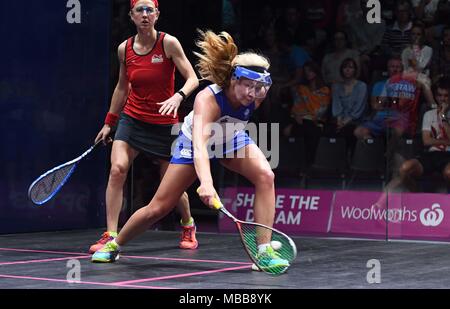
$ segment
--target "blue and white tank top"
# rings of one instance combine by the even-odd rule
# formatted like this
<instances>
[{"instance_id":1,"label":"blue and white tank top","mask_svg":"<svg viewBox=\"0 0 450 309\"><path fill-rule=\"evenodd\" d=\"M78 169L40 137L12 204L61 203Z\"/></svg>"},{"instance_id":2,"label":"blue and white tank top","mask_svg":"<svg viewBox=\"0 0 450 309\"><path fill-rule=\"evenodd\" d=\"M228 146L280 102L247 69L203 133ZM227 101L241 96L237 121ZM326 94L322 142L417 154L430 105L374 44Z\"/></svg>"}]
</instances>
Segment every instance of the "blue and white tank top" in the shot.
<instances>
[{"instance_id":1,"label":"blue and white tank top","mask_svg":"<svg viewBox=\"0 0 450 309\"><path fill-rule=\"evenodd\" d=\"M246 106L241 105L238 109L233 108L229 102L222 88L216 84L208 86L208 87L213 93L220 108L221 113L220 117L212 127L212 135L209 141L209 144L224 144L230 141L241 132L243 131L255 109L255 102L252 102L250 105ZM192 111L189 115L185 117L184 122L181 129L183 133L188 139L192 140L192 130L194 111Z\"/></svg>"}]
</instances>

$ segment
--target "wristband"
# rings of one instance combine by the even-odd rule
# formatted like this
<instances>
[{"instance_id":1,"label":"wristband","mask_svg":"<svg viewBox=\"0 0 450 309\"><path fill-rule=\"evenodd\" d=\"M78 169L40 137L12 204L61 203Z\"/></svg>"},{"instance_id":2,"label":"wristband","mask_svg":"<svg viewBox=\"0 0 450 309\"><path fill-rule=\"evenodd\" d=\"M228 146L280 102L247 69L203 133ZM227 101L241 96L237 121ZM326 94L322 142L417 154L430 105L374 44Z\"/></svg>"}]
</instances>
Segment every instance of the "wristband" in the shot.
<instances>
[{"instance_id":1,"label":"wristband","mask_svg":"<svg viewBox=\"0 0 450 309\"><path fill-rule=\"evenodd\" d=\"M185 101L187 96L186 95L182 90L179 90L177 93L181 95L183 99L183 101Z\"/></svg>"},{"instance_id":2,"label":"wristband","mask_svg":"<svg viewBox=\"0 0 450 309\"><path fill-rule=\"evenodd\" d=\"M108 126L112 127L116 126L117 122L118 122L119 116L116 114L115 114L108 112L104 122L104 124L110 125Z\"/></svg>"}]
</instances>

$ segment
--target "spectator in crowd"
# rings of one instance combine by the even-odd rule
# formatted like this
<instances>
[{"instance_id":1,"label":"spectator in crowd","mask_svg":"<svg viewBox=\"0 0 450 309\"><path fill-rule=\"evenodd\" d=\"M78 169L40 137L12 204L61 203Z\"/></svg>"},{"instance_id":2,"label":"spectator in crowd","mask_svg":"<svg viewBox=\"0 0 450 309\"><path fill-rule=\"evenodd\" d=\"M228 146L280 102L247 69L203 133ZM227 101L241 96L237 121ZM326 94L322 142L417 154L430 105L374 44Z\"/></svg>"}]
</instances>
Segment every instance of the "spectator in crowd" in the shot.
<instances>
[{"instance_id":1,"label":"spectator in crowd","mask_svg":"<svg viewBox=\"0 0 450 309\"><path fill-rule=\"evenodd\" d=\"M382 49L385 57L395 56L399 56L409 43L410 45L410 38L411 30L413 25L411 20L412 18L412 13L411 6L409 2L404 0L399 0L396 5L395 12L396 19L393 25L387 28L382 40Z\"/></svg>"},{"instance_id":2,"label":"spectator in crowd","mask_svg":"<svg viewBox=\"0 0 450 309\"><path fill-rule=\"evenodd\" d=\"M418 20L420 20L427 25L432 25L434 22L435 18L435 14L437 10L438 6L439 0L411 0L412 5L414 10L415 16Z\"/></svg>"},{"instance_id":3,"label":"spectator in crowd","mask_svg":"<svg viewBox=\"0 0 450 309\"><path fill-rule=\"evenodd\" d=\"M404 69L407 72L414 71L412 72L423 73L428 76L430 75L431 57L432 59L433 50L432 48L424 44L425 38L425 31L423 26L419 24L415 24L411 30L411 44L404 49L401 56Z\"/></svg>"},{"instance_id":4,"label":"spectator in crowd","mask_svg":"<svg viewBox=\"0 0 450 309\"><path fill-rule=\"evenodd\" d=\"M330 104L331 98L331 93L330 88L326 86L320 72L320 68L315 62L309 61L304 66L304 76L305 81L297 87L297 94L295 98L294 104L291 110L292 123L287 126L285 130L285 135L301 136L304 137L306 149L308 149L306 157L308 166L312 164L319 139L322 134L323 129L326 118L326 114Z\"/></svg>"},{"instance_id":5,"label":"spectator in crowd","mask_svg":"<svg viewBox=\"0 0 450 309\"><path fill-rule=\"evenodd\" d=\"M414 179L420 177L425 174L440 173L442 174L447 184L450 185L450 114L449 110L450 102L450 81L447 79L440 79L434 88L435 97L437 104L437 108L427 111L424 116L422 126L422 138L425 149L423 153L413 159L405 161L400 168L399 177L394 178L387 186L387 190L392 190L403 184L408 189L413 191L417 189Z\"/></svg>"},{"instance_id":6,"label":"spectator in crowd","mask_svg":"<svg viewBox=\"0 0 450 309\"><path fill-rule=\"evenodd\" d=\"M434 19L433 23L427 26L426 33L427 41L431 43L433 46L439 43L439 42L442 37L443 33L443 29L449 25L450 15L450 2L447 0L439 0L437 5L437 9L434 15Z\"/></svg>"},{"instance_id":7,"label":"spectator in crowd","mask_svg":"<svg viewBox=\"0 0 450 309\"><path fill-rule=\"evenodd\" d=\"M443 34L438 46L436 47L432 57L431 74L432 81L434 82L443 77L450 77L450 27L443 28Z\"/></svg>"},{"instance_id":8,"label":"spectator in crowd","mask_svg":"<svg viewBox=\"0 0 450 309\"><path fill-rule=\"evenodd\" d=\"M353 49L357 50L360 55L361 67L361 79L368 81L372 80L372 76L375 71L384 67L384 60L380 60L381 53L380 48L383 37L386 30L386 25L384 19L381 19L381 23L371 23L367 22L367 17L369 13L368 0L351 0L355 3L353 6L355 11L354 14L350 14L344 15L344 22L343 26L347 33Z\"/></svg>"},{"instance_id":9,"label":"spectator in crowd","mask_svg":"<svg viewBox=\"0 0 450 309\"><path fill-rule=\"evenodd\" d=\"M353 134L355 128L363 118L364 114L367 109L367 84L357 79L358 64L353 58L348 58L343 61L340 68L340 72L343 82L339 82L332 85L332 116L334 117L335 123L327 128L327 135L335 135L344 137L347 142L347 148L352 152L356 141L356 140Z\"/></svg>"},{"instance_id":10,"label":"spectator in crowd","mask_svg":"<svg viewBox=\"0 0 450 309\"><path fill-rule=\"evenodd\" d=\"M307 61L311 60L311 57L307 51L302 47L297 44L294 38L289 32L285 31L283 32L277 32L277 43L282 53L285 60L285 65L288 67L289 73L291 76L290 81L283 86L288 87L292 87L297 85L302 80L303 70L303 66Z\"/></svg>"},{"instance_id":11,"label":"spectator in crowd","mask_svg":"<svg viewBox=\"0 0 450 309\"><path fill-rule=\"evenodd\" d=\"M289 1L284 9L284 13L275 23L275 28L277 33L287 32L293 39L297 44L302 46L306 45L307 41L315 38L315 30L313 25L309 22L305 20L299 7L296 1Z\"/></svg>"},{"instance_id":12,"label":"spectator in crowd","mask_svg":"<svg viewBox=\"0 0 450 309\"><path fill-rule=\"evenodd\" d=\"M382 0L381 3L381 17L385 20L387 25L392 25L395 21L395 11L396 5L398 0Z\"/></svg>"},{"instance_id":13,"label":"spectator in crowd","mask_svg":"<svg viewBox=\"0 0 450 309\"><path fill-rule=\"evenodd\" d=\"M398 132L403 132L403 135L411 138L416 135L417 123L419 119L419 111L421 95L424 95L428 107L431 107L435 104L431 90L431 86L429 78L423 74L415 72L407 72L405 71L400 74L395 75L389 78L384 89L386 91L381 95L388 98L387 103L391 109L397 111L396 117L397 121L396 126Z\"/></svg>"},{"instance_id":14,"label":"spectator in crowd","mask_svg":"<svg viewBox=\"0 0 450 309\"><path fill-rule=\"evenodd\" d=\"M375 83L373 87L370 99L370 104L372 111L369 119L355 129L354 133L357 138L366 140L375 137L383 136L386 132L386 128L393 128L398 137L403 135L404 126L401 118L397 111L390 108L391 99L387 97L385 88L388 81L387 79ZM388 62L387 69L389 78L401 74L403 70L401 58L396 57L391 57Z\"/></svg>"},{"instance_id":15,"label":"spectator in crowd","mask_svg":"<svg viewBox=\"0 0 450 309\"><path fill-rule=\"evenodd\" d=\"M267 94L265 102L255 113L255 114L260 122L272 122L285 123L290 120L289 118L288 107L292 101L290 93L290 88L286 86L291 78L289 74L288 65L284 58L284 54L279 47L274 27L267 27L262 41L263 43L261 49L262 53L271 60L271 75L273 83L269 93Z\"/></svg>"},{"instance_id":16,"label":"spectator in crowd","mask_svg":"<svg viewBox=\"0 0 450 309\"><path fill-rule=\"evenodd\" d=\"M322 73L325 83L329 85L340 82L343 82L343 78L341 74L340 69L342 64L345 59L350 58L354 59L357 64L359 69L359 55L357 51L348 47L348 38L346 33L342 31L337 31L334 35L334 45L335 49L330 53L326 54L322 62ZM354 74L359 77L359 70Z\"/></svg>"},{"instance_id":17,"label":"spectator in crowd","mask_svg":"<svg viewBox=\"0 0 450 309\"><path fill-rule=\"evenodd\" d=\"M312 24L314 28L315 32L314 49L315 51L313 56L318 56L314 59L322 59L324 54L321 54L322 48L326 44L328 35L328 31L331 27L330 26L332 23L334 15L335 1L331 0L304 0L303 3L305 14L306 20Z\"/></svg>"},{"instance_id":18,"label":"spectator in crowd","mask_svg":"<svg viewBox=\"0 0 450 309\"><path fill-rule=\"evenodd\" d=\"M261 46L263 49L268 47L266 43L267 32L269 31L273 32L275 38L275 23L277 19L276 10L274 6L270 2L266 1L267 2L263 2L260 15L259 13L257 18L254 22L256 31L251 31L250 36L249 42L245 42L249 45L254 46Z\"/></svg>"}]
</instances>

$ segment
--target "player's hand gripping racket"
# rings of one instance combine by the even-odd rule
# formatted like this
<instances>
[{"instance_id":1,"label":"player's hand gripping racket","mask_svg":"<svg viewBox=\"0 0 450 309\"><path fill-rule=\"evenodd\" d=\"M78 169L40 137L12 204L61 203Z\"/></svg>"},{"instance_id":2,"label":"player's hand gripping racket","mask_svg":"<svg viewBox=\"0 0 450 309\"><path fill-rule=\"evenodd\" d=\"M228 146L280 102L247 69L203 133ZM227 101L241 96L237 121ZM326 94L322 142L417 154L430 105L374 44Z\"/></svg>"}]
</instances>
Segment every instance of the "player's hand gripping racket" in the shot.
<instances>
[{"instance_id":1,"label":"player's hand gripping racket","mask_svg":"<svg viewBox=\"0 0 450 309\"><path fill-rule=\"evenodd\" d=\"M80 161L87 157L92 151L98 147L98 145L102 143L101 139L92 146L81 155L78 157L66 163L60 165L46 172L37 178L30 186L28 191L28 195L32 202L37 205L41 205L52 199L68 180L74 171Z\"/></svg>"},{"instance_id":2,"label":"player's hand gripping racket","mask_svg":"<svg viewBox=\"0 0 450 309\"><path fill-rule=\"evenodd\" d=\"M249 257L260 270L271 275L278 275L286 272L288 268L297 255L297 249L295 244L291 238L285 234L275 229L265 225L253 222L247 222L238 219L229 212L217 198L213 198L213 204L214 208L220 211L235 222L236 225L240 234L242 243ZM269 250L261 254L258 251L258 245L270 243L271 247Z\"/></svg>"}]
</instances>

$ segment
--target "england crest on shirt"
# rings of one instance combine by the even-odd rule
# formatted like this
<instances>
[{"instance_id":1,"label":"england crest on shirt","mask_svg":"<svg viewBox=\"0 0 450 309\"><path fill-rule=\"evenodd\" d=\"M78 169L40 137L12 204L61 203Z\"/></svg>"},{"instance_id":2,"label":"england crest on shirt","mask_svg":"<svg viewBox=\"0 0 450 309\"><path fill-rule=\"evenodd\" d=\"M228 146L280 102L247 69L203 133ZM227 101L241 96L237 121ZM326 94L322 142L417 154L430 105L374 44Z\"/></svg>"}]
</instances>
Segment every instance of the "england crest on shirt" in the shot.
<instances>
[{"instance_id":1,"label":"england crest on shirt","mask_svg":"<svg viewBox=\"0 0 450 309\"><path fill-rule=\"evenodd\" d=\"M164 62L163 55L153 55L151 63L152 62L154 64L158 63L162 63Z\"/></svg>"}]
</instances>

